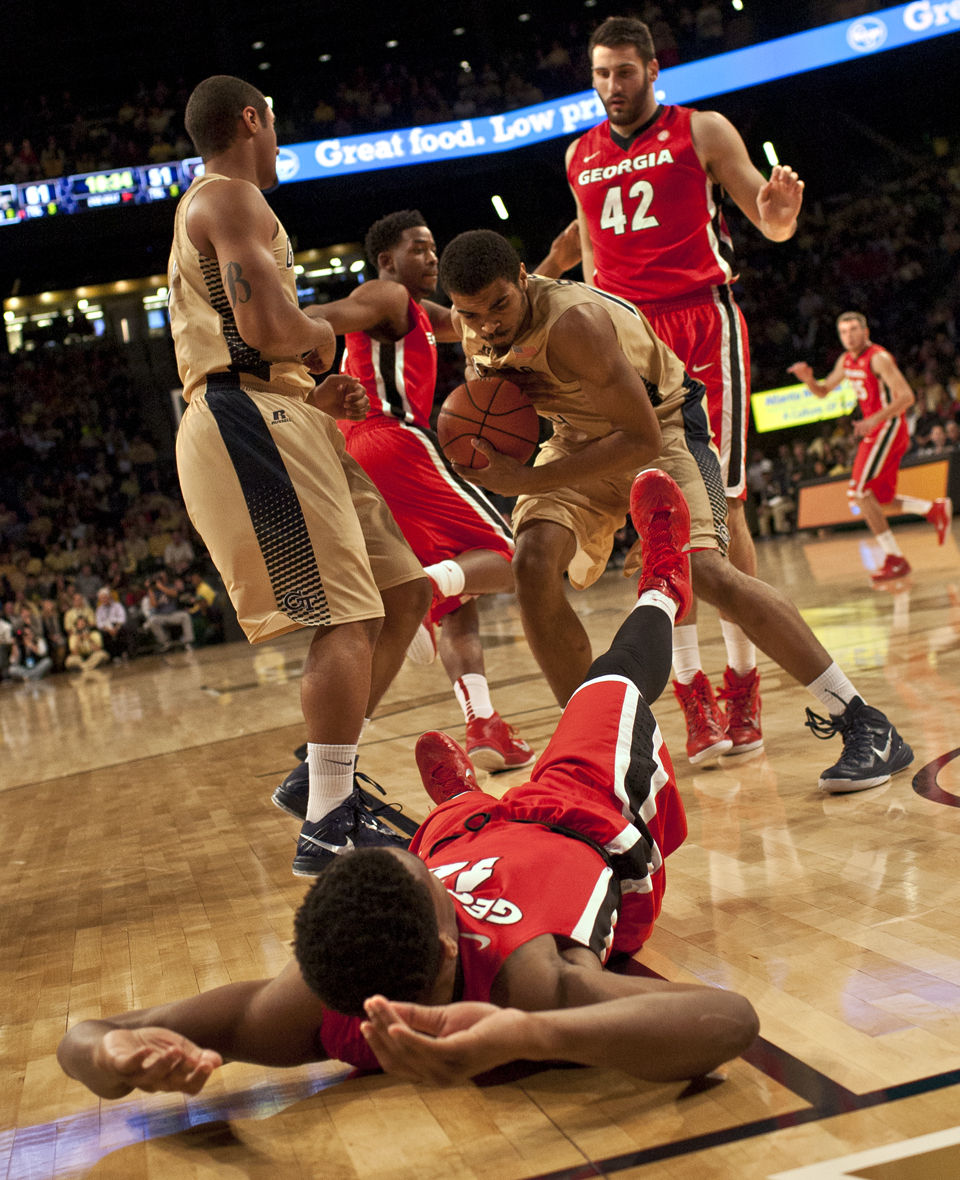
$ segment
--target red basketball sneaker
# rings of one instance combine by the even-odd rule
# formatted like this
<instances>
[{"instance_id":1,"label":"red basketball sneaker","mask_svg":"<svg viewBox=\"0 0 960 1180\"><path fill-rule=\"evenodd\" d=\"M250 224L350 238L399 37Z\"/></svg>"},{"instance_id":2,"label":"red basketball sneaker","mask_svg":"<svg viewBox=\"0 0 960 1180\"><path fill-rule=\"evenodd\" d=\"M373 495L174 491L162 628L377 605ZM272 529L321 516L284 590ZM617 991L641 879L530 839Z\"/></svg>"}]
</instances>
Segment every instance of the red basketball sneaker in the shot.
<instances>
[{"instance_id":1,"label":"red basketball sneaker","mask_svg":"<svg viewBox=\"0 0 960 1180\"><path fill-rule=\"evenodd\" d=\"M906 558L901 555L888 554L882 567L871 574L872 582L881 583L898 579L907 576L911 571L911 567Z\"/></svg>"},{"instance_id":2,"label":"red basketball sneaker","mask_svg":"<svg viewBox=\"0 0 960 1180\"><path fill-rule=\"evenodd\" d=\"M673 681L674 693L684 713L688 737L686 747L689 762L693 765L699 765L729 752L734 744L726 732L724 716L718 706L708 679L699 669L689 684Z\"/></svg>"},{"instance_id":3,"label":"red basketball sneaker","mask_svg":"<svg viewBox=\"0 0 960 1180\"><path fill-rule=\"evenodd\" d=\"M925 520L935 525L939 544L943 544L951 524L953 512L952 501L948 498L939 498L935 500Z\"/></svg>"},{"instance_id":4,"label":"red basketball sneaker","mask_svg":"<svg viewBox=\"0 0 960 1180\"><path fill-rule=\"evenodd\" d=\"M444 732L430 731L421 735L416 744L415 757L424 788L434 803L439 805L465 792L480 790L474 769L463 748Z\"/></svg>"},{"instance_id":5,"label":"red basketball sneaker","mask_svg":"<svg viewBox=\"0 0 960 1180\"><path fill-rule=\"evenodd\" d=\"M486 718L475 718L466 724L466 751L474 765L482 769L492 772L514 769L526 766L534 761L535 755L530 745L517 736L513 728L503 721L498 713Z\"/></svg>"},{"instance_id":6,"label":"red basketball sneaker","mask_svg":"<svg viewBox=\"0 0 960 1180\"><path fill-rule=\"evenodd\" d=\"M741 677L729 665L724 671L724 685L717 695L725 704L725 723L726 733L733 743L729 755L736 755L758 750L764 745L760 723L761 701L759 689L760 675L755 667Z\"/></svg>"},{"instance_id":7,"label":"red basketball sneaker","mask_svg":"<svg viewBox=\"0 0 960 1180\"><path fill-rule=\"evenodd\" d=\"M679 623L689 610L692 600L689 559L685 551L690 539L690 515L688 506L679 487L671 477L658 468L640 472L633 482L630 499L630 514L642 545L642 568L638 589L638 596L648 589L658 589L679 604L675 622Z\"/></svg>"}]
</instances>

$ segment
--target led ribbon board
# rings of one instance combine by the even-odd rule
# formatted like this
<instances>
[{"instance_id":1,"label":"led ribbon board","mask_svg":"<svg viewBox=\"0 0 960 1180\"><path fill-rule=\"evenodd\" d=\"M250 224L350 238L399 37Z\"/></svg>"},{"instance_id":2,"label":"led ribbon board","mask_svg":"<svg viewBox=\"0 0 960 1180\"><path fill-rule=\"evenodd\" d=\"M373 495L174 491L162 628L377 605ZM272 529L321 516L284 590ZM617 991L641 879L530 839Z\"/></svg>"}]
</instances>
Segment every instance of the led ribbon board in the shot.
<instances>
[{"instance_id":1,"label":"led ribbon board","mask_svg":"<svg viewBox=\"0 0 960 1180\"><path fill-rule=\"evenodd\" d=\"M281 183L300 182L506 151L581 132L601 121L604 111L593 90L499 115L284 146L278 156L278 177ZM915 0L909 3L664 70L659 76L657 95L663 102L684 103L765 83L787 76L869 56L960 30L960 0ZM194 158L177 163L105 172L18 185L0 185L0 226L20 223L25 220L123 202L139 203L176 197L203 166Z\"/></svg>"},{"instance_id":2,"label":"led ribbon board","mask_svg":"<svg viewBox=\"0 0 960 1180\"><path fill-rule=\"evenodd\" d=\"M797 427L844 416L853 412L857 405L857 395L852 386L845 380L821 400L802 384L796 384L751 394L751 405L756 431L760 433Z\"/></svg>"}]
</instances>

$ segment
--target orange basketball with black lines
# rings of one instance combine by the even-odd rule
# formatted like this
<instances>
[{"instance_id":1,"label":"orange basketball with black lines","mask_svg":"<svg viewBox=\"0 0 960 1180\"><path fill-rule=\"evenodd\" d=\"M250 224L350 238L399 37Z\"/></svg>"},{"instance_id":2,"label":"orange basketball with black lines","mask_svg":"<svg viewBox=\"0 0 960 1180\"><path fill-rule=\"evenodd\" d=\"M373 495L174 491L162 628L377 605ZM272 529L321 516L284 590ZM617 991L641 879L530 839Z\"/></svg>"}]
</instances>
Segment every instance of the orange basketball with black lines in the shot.
<instances>
[{"instance_id":1,"label":"orange basketball with black lines","mask_svg":"<svg viewBox=\"0 0 960 1180\"><path fill-rule=\"evenodd\" d=\"M442 403L437 422L437 432L443 452L452 462L476 469L488 466L488 459L471 445L472 438L482 438L498 451L524 463L535 451L539 438L539 418L533 404L515 384L498 377L488 377L468 381L454 389Z\"/></svg>"}]
</instances>

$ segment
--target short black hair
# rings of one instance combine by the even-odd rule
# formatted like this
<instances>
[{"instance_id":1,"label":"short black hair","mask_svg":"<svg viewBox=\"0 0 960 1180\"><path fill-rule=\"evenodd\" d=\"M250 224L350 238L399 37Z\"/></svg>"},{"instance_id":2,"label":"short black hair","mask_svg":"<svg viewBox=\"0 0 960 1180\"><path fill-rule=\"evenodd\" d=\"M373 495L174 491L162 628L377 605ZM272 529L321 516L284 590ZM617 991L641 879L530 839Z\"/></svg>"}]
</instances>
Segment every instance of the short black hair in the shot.
<instances>
[{"instance_id":1,"label":"short black hair","mask_svg":"<svg viewBox=\"0 0 960 1180\"><path fill-rule=\"evenodd\" d=\"M398 1001L422 1001L436 979L440 966L442 949L434 903L426 883L416 878L394 854L385 849L360 849L335 858L314 883L295 915L294 951L305 982L327 1007L347 1015L364 1016L363 1003L370 995L381 994Z\"/></svg>"},{"instance_id":2,"label":"short black hair","mask_svg":"<svg viewBox=\"0 0 960 1180\"><path fill-rule=\"evenodd\" d=\"M426 220L418 210L401 210L389 214L381 218L370 227L365 237L365 252L370 263L375 269L379 269L379 256L382 252L391 250L400 243L403 233L409 228L426 227Z\"/></svg>"},{"instance_id":3,"label":"short black hair","mask_svg":"<svg viewBox=\"0 0 960 1180\"><path fill-rule=\"evenodd\" d=\"M505 279L512 283L519 282L521 261L516 251L506 238L491 230L474 230L462 233L453 239L443 251L439 265L439 281L447 294L475 295L497 279Z\"/></svg>"},{"instance_id":4,"label":"short black hair","mask_svg":"<svg viewBox=\"0 0 960 1180\"><path fill-rule=\"evenodd\" d=\"M219 155L230 147L236 137L238 120L246 107L253 107L261 120L265 120L268 103L264 95L255 87L239 78L228 75L214 75L199 83L190 96L185 111L185 127L198 153L205 159Z\"/></svg>"},{"instance_id":5,"label":"short black hair","mask_svg":"<svg viewBox=\"0 0 960 1180\"><path fill-rule=\"evenodd\" d=\"M606 19L595 29L588 42L588 56L592 63L592 53L595 46L614 47L628 44L633 46L646 64L656 56L655 46L648 26L637 18L613 16Z\"/></svg>"}]
</instances>

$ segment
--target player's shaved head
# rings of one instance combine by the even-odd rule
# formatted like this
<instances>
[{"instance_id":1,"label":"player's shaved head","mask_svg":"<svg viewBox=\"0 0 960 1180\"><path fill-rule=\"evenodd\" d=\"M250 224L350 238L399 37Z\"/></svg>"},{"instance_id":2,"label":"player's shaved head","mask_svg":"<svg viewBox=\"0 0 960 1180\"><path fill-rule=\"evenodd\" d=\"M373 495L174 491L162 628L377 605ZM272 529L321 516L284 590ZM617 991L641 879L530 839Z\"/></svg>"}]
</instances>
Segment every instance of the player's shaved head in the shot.
<instances>
[{"instance_id":1,"label":"player's shaved head","mask_svg":"<svg viewBox=\"0 0 960 1180\"><path fill-rule=\"evenodd\" d=\"M206 79L195 88L188 101L185 114L185 128L199 154L205 159L217 156L229 149L237 135L238 122L245 107L254 107L261 121L265 120L268 103L264 95L255 87L239 78L227 75L216 75Z\"/></svg>"}]
</instances>

